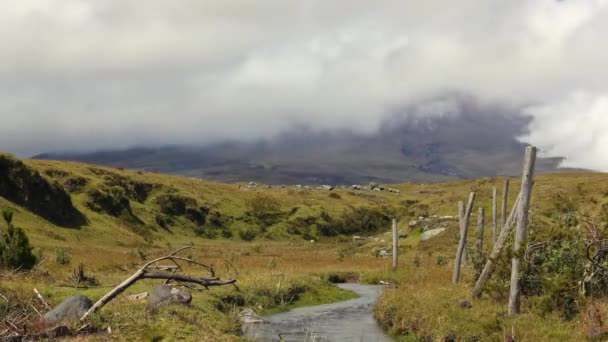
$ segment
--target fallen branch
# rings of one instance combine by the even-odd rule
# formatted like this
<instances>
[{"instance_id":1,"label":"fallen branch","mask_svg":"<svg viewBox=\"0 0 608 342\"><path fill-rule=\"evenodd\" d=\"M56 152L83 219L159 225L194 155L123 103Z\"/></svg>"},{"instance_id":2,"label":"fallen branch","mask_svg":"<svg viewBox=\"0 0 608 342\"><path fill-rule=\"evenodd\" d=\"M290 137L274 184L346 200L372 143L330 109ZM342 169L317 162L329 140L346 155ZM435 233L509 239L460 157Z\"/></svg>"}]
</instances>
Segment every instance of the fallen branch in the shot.
<instances>
[{"instance_id":1,"label":"fallen branch","mask_svg":"<svg viewBox=\"0 0 608 342\"><path fill-rule=\"evenodd\" d=\"M49 305L38 290L35 287L33 290L34 292L45 307L47 310L51 310L51 307Z\"/></svg>"},{"instance_id":2,"label":"fallen branch","mask_svg":"<svg viewBox=\"0 0 608 342\"><path fill-rule=\"evenodd\" d=\"M145 264L133 274L97 301L88 311L84 313L80 320L83 321L91 314L97 311L115 298L136 282L142 279L163 279L169 281L197 284L207 289L214 286L235 285L237 279L222 280L216 277L213 267L206 265L189 258L176 255L187 249L193 248L190 246L186 246L175 251L170 254L153 260ZM179 263L180 261L204 268L210 273L210 277L195 277L177 273L174 271L183 270ZM165 260L170 261L178 267L174 268L168 268L174 272L163 272L158 270L167 269L166 266L159 266L158 263Z\"/></svg>"}]
</instances>

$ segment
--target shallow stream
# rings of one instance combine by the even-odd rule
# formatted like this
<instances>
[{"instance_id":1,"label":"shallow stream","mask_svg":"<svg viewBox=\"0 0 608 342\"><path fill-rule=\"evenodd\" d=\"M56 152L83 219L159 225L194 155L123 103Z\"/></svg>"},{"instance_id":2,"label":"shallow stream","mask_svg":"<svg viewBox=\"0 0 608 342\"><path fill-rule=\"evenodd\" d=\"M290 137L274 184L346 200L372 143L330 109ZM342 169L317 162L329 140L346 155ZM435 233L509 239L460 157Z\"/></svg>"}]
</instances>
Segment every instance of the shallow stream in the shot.
<instances>
[{"instance_id":1,"label":"shallow stream","mask_svg":"<svg viewBox=\"0 0 608 342\"><path fill-rule=\"evenodd\" d=\"M372 285L354 284L339 284L338 287L358 293L360 297L346 301L336 303L307 307L297 308L286 312L263 317L269 324L251 324L245 327L247 338L256 341L280 341L280 336L286 341L304 341L309 342L346 341L381 342L391 340L381 329L373 317L373 308L379 297L383 286Z\"/></svg>"}]
</instances>

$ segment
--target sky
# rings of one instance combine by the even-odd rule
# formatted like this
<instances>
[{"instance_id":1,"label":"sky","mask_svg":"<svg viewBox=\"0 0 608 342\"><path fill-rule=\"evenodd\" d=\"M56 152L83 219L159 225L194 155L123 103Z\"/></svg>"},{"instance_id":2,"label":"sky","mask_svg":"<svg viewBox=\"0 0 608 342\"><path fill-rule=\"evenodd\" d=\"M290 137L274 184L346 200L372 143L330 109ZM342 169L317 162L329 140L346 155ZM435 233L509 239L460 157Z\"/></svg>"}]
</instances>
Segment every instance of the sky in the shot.
<instances>
[{"instance_id":1,"label":"sky","mask_svg":"<svg viewBox=\"0 0 608 342\"><path fill-rule=\"evenodd\" d=\"M380 0L287 1L283 0L25 0L0 3L0 149L25 156L47 151L108 149L147 145L208 143L228 139L251 139L273 137L301 124L319 130L348 130L363 134L376 132L386 118L405 108L450 94L464 94L484 102L515 108L518 114L531 116L529 133L518 138L541 148L545 156L566 156L565 165L608 171L608 81L608 0L441 0L396 1ZM442 115L435 110L425 115Z\"/></svg>"}]
</instances>

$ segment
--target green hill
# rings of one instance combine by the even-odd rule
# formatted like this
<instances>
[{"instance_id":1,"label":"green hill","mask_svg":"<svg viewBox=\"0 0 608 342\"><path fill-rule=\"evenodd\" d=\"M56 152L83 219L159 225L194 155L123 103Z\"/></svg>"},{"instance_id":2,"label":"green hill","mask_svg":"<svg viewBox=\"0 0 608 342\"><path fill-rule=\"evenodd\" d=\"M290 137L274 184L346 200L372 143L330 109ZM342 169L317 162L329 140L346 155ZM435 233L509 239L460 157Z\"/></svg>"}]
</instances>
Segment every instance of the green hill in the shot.
<instances>
[{"instance_id":1,"label":"green hill","mask_svg":"<svg viewBox=\"0 0 608 342\"><path fill-rule=\"evenodd\" d=\"M533 192L530 243L552 241L548 252L564 257L550 259L543 253L538 269L527 269L532 281L542 281L536 291L525 294L523 322L505 316L504 288L508 283L508 254L482 299L473 302L473 309L464 312L457 301L467 298L474 275L473 260L468 261L462 285L451 286L452 261L459 235L457 220L437 221L433 216L455 216L457 201L466 199L471 190L477 193L476 208L482 205L490 216L492 187L502 188L503 177L429 184L406 183L386 186L400 191L394 192L337 188L331 191L310 187L226 184L181 177L68 162L17 159L4 154L0 158L0 206L14 209L14 225L24 228L40 262L31 272L2 272L0 292L9 302L0 301L0 309L18 324L27 324L23 317L36 317L36 311L46 310L31 292L36 287L52 306L77 292L96 300L136 270L142 262L187 244L195 247L192 257L217 266L218 276L229 279L237 269L239 292L229 287L194 293L192 307L166 309L152 316L142 311L143 302L116 299L92 318L93 332L77 338L95 340L170 339L223 341L238 340L239 327L234 314L243 307L253 307L262 313L349 298L349 294L332 287L327 280L345 278L374 283L383 280L394 284L394 290L387 291L375 312L383 327L400 338L469 338L487 341L504 337L506 330L526 340L579 340L586 335L588 301L593 301L602 313L608 310L605 294L598 293L596 297L579 297L577 283L580 268L561 269L545 260L565 260L559 265L584 265L584 242L588 237L588 222L596 226L601 237L606 235L608 216L608 175L599 173L546 174L537 177ZM389 259L374 257L373 248L389 246L386 235L392 217L399 217L400 230L410 235L401 241L401 270L392 273ZM430 218L429 228L446 227L446 232L429 241L420 241L420 225L410 226L409 222L420 217ZM74 288L73 269L82 262L86 273L97 279L102 287ZM126 295L147 291L160 281L142 280L127 291ZM509 208L519 189L519 181L512 178ZM491 249L491 229L486 229L485 254ZM367 241L353 245L352 235L371 236ZM564 247L563 241L582 243L583 249ZM472 225L468 248L474 247L474 225ZM571 298L573 303L562 301L558 298Z\"/></svg>"}]
</instances>

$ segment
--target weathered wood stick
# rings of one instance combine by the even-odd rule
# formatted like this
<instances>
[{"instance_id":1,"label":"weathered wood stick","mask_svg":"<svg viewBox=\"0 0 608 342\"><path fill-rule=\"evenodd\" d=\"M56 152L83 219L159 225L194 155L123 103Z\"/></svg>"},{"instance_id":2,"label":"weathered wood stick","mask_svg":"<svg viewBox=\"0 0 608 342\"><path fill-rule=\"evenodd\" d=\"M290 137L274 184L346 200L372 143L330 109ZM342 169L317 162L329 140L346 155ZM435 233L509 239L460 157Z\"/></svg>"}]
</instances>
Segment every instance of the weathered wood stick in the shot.
<instances>
[{"instance_id":1,"label":"weathered wood stick","mask_svg":"<svg viewBox=\"0 0 608 342\"><path fill-rule=\"evenodd\" d=\"M495 264L502 250L504 244L511 231L511 226L517 215L517 211L519 204L520 196L518 196L514 204L510 214L505 224L502 228L496 243L477 281L472 294L472 298L478 298L481 294L483 287L492 274L493 273Z\"/></svg>"},{"instance_id":2,"label":"weathered wood stick","mask_svg":"<svg viewBox=\"0 0 608 342\"><path fill-rule=\"evenodd\" d=\"M508 199L509 183L509 179L505 179L503 189L502 207L501 210L501 227L499 228L503 229L505 227L507 219L507 203Z\"/></svg>"},{"instance_id":3,"label":"weathered wood stick","mask_svg":"<svg viewBox=\"0 0 608 342\"><path fill-rule=\"evenodd\" d=\"M51 308L39 291L35 288L33 290L36 295L45 307L47 310L51 310Z\"/></svg>"},{"instance_id":4,"label":"weathered wood stick","mask_svg":"<svg viewBox=\"0 0 608 342\"><path fill-rule=\"evenodd\" d=\"M484 236L485 214L485 209L483 208L479 208L478 213L478 225L477 238L476 249L477 257L480 258L483 256L483 244ZM480 273L481 269L477 271Z\"/></svg>"},{"instance_id":5,"label":"weathered wood stick","mask_svg":"<svg viewBox=\"0 0 608 342\"><path fill-rule=\"evenodd\" d=\"M475 193L471 192L469 197L469 201L462 221L462 228L460 240L456 256L453 278L453 283L456 284L459 282L461 261L464 249L465 249L468 227L469 219L471 214L475 199Z\"/></svg>"},{"instance_id":6,"label":"weathered wood stick","mask_svg":"<svg viewBox=\"0 0 608 342\"><path fill-rule=\"evenodd\" d=\"M497 205L497 188L493 186L493 198L492 213L493 233L493 243L495 244L498 237L498 226Z\"/></svg>"},{"instance_id":7,"label":"weathered wood stick","mask_svg":"<svg viewBox=\"0 0 608 342\"><path fill-rule=\"evenodd\" d=\"M463 224L465 212L464 202L459 200L458 205L459 222L460 232L460 236L462 236L463 232ZM467 248L466 244L465 244L461 261L461 267L466 266L467 258L468 260L467 252Z\"/></svg>"},{"instance_id":8,"label":"weathered wood stick","mask_svg":"<svg viewBox=\"0 0 608 342\"><path fill-rule=\"evenodd\" d=\"M392 223L392 231L393 243L392 264L392 269L395 270L398 268L398 256L399 252L398 248L399 242L398 226L398 222L396 218L393 218Z\"/></svg>"},{"instance_id":9,"label":"weathered wood stick","mask_svg":"<svg viewBox=\"0 0 608 342\"><path fill-rule=\"evenodd\" d=\"M519 277L520 263L520 250L523 243L526 238L527 233L528 215L531 198L537 149L533 146L528 146L526 150L524 166L522 177L521 192L521 197L519 205L519 212L517 222L516 234L513 247L514 253L512 260L511 280L510 289L510 294L508 306L508 315L512 316L520 313L520 306L521 286Z\"/></svg>"}]
</instances>

